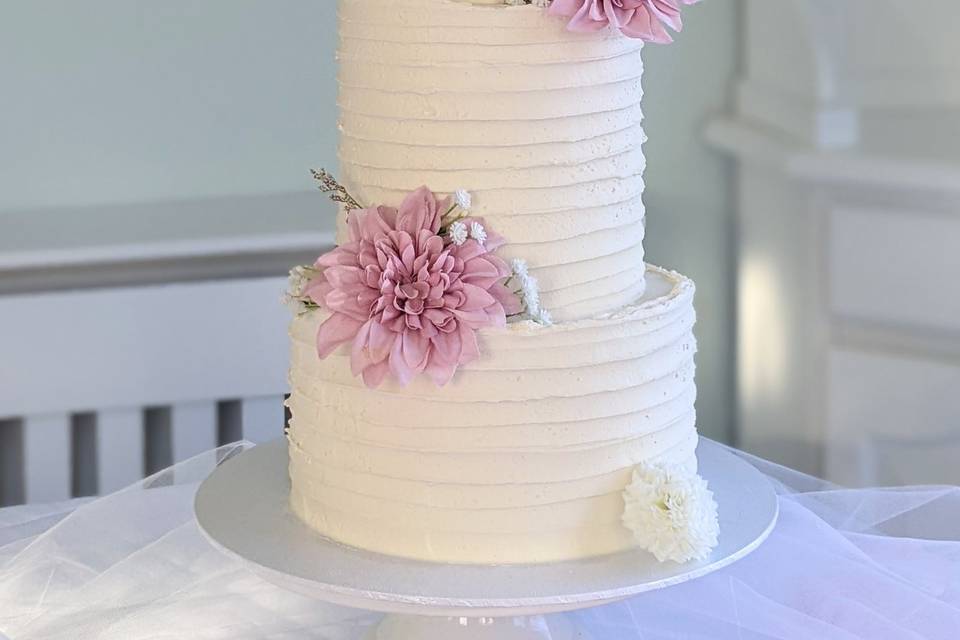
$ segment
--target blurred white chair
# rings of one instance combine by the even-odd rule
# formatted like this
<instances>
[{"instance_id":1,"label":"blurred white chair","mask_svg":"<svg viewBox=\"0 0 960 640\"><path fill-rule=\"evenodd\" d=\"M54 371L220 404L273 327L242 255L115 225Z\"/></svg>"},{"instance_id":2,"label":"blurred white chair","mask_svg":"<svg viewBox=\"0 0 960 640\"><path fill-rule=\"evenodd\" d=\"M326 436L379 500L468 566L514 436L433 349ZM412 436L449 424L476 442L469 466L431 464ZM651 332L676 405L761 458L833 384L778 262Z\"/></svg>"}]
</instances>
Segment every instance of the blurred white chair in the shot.
<instances>
[{"instance_id":1,"label":"blurred white chair","mask_svg":"<svg viewBox=\"0 0 960 640\"><path fill-rule=\"evenodd\" d=\"M283 396L286 390L288 312L278 301L286 283L283 278L252 279L24 295L0 296L0 504L58 501L76 495L111 492L137 480L148 473L228 441L244 438L259 443L282 435L285 419Z\"/></svg>"},{"instance_id":2,"label":"blurred white chair","mask_svg":"<svg viewBox=\"0 0 960 640\"><path fill-rule=\"evenodd\" d=\"M960 220L960 51L956 35L960 2L931 0L920 13L895 0L853 0L841 3L824 0L744 0L744 64L735 89L735 112L710 123L708 139L737 160L738 274L737 306L738 446L768 458L846 484L921 482L960 483L960 468L949 460L960 442Z\"/></svg>"}]
</instances>

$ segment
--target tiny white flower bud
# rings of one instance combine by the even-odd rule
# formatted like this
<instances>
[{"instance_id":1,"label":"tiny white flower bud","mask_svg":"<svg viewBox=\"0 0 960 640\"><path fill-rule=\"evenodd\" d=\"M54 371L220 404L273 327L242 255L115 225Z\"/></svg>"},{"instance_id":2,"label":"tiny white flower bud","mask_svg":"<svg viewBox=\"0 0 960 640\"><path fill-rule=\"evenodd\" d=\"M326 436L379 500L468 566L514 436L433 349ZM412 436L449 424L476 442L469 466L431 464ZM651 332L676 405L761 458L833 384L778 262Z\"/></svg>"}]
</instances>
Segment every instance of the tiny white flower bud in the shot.
<instances>
[{"instance_id":1,"label":"tiny white flower bud","mask_svg":"<svg viewBox=\"0 0 960 640\"><path fill-rule=\"evenodd\" d=\"M525 278L528 274L528 266L525 260L521 258L514 258L511 262L511 267L513 274L520 278Z\"/></svg>"},{"instance_id":2,"label":"tiny white flower bud","mask_svg":"<svg viewBox=\"0 0 960 640\"><path fill-rule=\"evenodd\" d=\"M448 236L451 242L457 246L462 246L466 241L468 237L468 230L466 225L461 221L456 221L450 225L448 232Z\"/></svg>"},{"instance_id":3,"label":"tiny white flower bud","mask_svg":"<svg viewBox=\"0 0 960 640\"><path fill-rule=\"evenodd\" d=\"M487 238L487 234L482 224L478 222L472 222L470 228L470 237L482 245L486 242Z\"/></svg>"},{"instance_id":4,"label":"tiny white flower bud","mask_svg":"<svg viewBox=\"0 0 960 640\"><path fill-rule=\"evenodd\" d=\"M470 193L463 189L457 189L454 196L456 204L465 211L469 211L472 207L472 197Z\"/></svg>"},{"instance_id":5,"label":"tiny white flower bud","mask_svg":"<svg viewBox=\"0 0 960 640\"><path fill-rule=\"evenodd\" d=\"M551 313L548 310L541 308L537 316L533 318L534 321L544 326L549 326L553 325L553 321Z\"/></svg>"}]
</instances>

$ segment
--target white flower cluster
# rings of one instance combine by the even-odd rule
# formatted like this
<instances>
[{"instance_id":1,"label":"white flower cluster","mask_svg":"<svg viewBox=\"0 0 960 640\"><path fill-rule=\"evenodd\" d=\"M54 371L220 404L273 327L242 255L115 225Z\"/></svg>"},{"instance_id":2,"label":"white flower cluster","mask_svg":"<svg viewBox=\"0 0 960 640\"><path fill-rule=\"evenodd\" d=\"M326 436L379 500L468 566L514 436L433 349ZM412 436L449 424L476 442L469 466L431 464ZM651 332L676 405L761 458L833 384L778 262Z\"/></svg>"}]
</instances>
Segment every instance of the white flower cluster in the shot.
<instances>
[{"instance_id":1,"label":"white flower cluster","mask_svg":"<svg viewBox=\"0 0 960 640\"><path fill-rule=\"evenodd\" d=\"M527 314L533 321L545 326L553 325L551 314L541 306L539 291L539 284L536 278L530 274L528 265L523 259L515 258L511 263L513 277L517 279L520 286L519 294L524 304Z\"/></svg>"},{"instance_id":2,"label":"white flower cluster","mask_svg":"<svg viewBox=\"0 0 960 640\"><path fill-rule=\"evenodd\" d=\"M449 240L457 246L461 246L466 242L468 238L472 238L481 245L484 245L487 239L487 234L483 225L478 222L472 222L469 227L465 222L457 220L450 225L447 232Z\"/></svg>"},{"instance_id":3,"label":"white flower cluster","mask_svg":"<svg viewBox=\"0 0 960 640\"><path fill-rule=\"evenodd\" d=\"M305 291L308 284L317 271L309 267L302 266L298 266L293 268L290 272L288 280L288 289L283 295L281 301L292 312L298 315L307 311L311 308L310 303L305 296Z\"/></svg>"},{"instance_id":4,"label":"white flower cluster","mask_svg":"<svg viewBox=\"0 0 960 640\"><path fill-rule=\"evenodd\" d=\"M511 6L519 6L531 4L540 7L544 8L549 6L551 0L504 0L504 4Z\"/></svg>"},{"instance_id":5,"label":"white flower cluster","mask_svg":"<svg viewBox=\"0 0 960 640\"><path fill-rule=\"evenodd\" d=\"M632 531L638 546L654 554L659 561L671 560L680 563L706 558L718 543L719 527L716 502L705 480L696 474L682 469L655 465L646 465L635 468L632 481L624 491L625 509L622 520L625 526Z\"/></svg>"},{"instance_id":6,"label":"white flower cluster","mask_svg":"<svg viewBox=\"0 0 960 640\"><path fill-rule=\"evenodd\" d=\"M460 219L456 219L447 226L447 235L450 241L457 246L462 246L470 237L481 245L485 244L488 236L485 227L478 221L471 221L468 227L466 222ZM454 204L447 213L446 217L458 208L468 213L472 207L472 195L464 189L457 189L454 194Z\"/></svg>"}]
</instances>

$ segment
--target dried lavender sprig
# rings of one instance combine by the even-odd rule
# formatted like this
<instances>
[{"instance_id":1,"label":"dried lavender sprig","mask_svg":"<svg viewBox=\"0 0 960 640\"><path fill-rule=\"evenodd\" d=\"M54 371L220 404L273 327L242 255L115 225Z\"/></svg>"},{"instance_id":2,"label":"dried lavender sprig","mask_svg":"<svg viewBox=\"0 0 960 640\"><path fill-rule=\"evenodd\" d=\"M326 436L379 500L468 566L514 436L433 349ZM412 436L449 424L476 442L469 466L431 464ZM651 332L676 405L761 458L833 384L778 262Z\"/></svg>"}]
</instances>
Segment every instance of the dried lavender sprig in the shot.
<instances>
[{"instance_id":1,"label":"dried lavender sprig","mask_svg":"<svg viewBox=\"0 0 960 640\"><path fill-rule=\"evenodd\" d=\"M327 193L332 201L345 204L350 209L361 209L363 208L335 178L324 169L314 169L310 171L319 184L320 192Z\"/></svg>"}]
</instances>

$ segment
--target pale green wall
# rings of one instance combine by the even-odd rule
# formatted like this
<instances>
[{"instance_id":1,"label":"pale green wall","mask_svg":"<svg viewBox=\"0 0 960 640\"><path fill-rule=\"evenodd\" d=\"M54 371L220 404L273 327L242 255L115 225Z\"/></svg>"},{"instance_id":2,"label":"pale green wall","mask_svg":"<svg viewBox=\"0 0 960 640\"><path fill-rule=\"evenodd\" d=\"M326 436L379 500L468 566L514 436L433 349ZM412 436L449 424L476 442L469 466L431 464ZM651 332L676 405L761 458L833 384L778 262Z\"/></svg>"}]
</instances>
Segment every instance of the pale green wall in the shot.
<instances>
[{"instance_id":1,"label":"pale green wall","mask_svg":"<svg viewBox=\"0 0 960 640\"><path fill-rule=\"evenodd\" d=\"M646 195L648 226L647 240L648 260L683 272L697 281L698 340L698 424L703 434L728 441L734 433L734 330L735 218L733 214L733 162L705 145L703 127L710 116L727 109L738 66L740 36L739 3L734 0L707 0L685 10L685 29L674 44L667 47L652 45L645 48L645 90L644 107L649 141L645 147L648 162Z\"/></svg>"},{"instance_id":2,"label":"pale green wall","mask_svg":"<svg viewBox=\"0 0 960 640\"><path fill-rule=\"evenodd\" d=\"M306 168L335 163L334 0L0 0L0 226L3 211L39 207L62 207L311 189ZM699 281L700 425L707 435L726 438L732 425L732 234L729 163L703 145L701 132L706 117L725 106L737 59L738 28L736 0L709 0L687 9L686 30L671 47L649 46L645 52L648 174L648 248L651 261L683 271Z\"/></svg>"},{"instance_id":3,"label":"pale green wall","mask_svg":"<svg viewBox=\"0 0 960 640\"><path fill-rule=\"evenodd\" d=\"M0 209L44 206L65 206L205 196L311 189L308 167L333 162L335 130L334 72L335 1L325 0L0 0Z\"/></svg>"}]
</instances>

